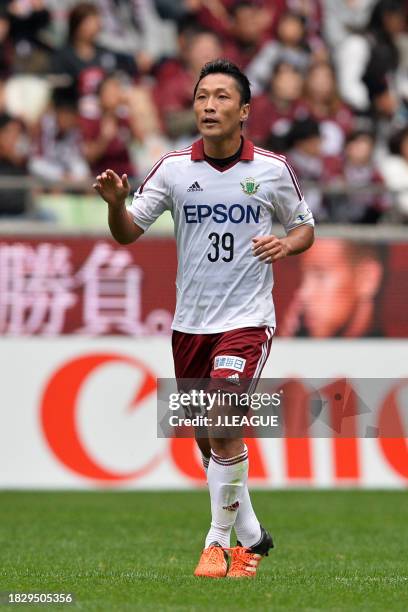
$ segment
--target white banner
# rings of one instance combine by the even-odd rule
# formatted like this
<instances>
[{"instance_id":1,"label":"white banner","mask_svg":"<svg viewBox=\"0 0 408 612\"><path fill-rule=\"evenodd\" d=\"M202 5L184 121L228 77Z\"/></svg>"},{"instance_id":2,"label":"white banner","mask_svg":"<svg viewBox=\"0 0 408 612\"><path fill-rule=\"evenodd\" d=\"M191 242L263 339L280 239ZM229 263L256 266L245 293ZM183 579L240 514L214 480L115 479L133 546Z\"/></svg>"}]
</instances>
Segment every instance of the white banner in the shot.
<instances>
[{"instance_id":1,"label":"white banner","mask_svg":"<svg viewBox=\"0 0 408 612\"><path fill-rule=\"evenodd\" d=\"M170 339L157 337L141 340L113 337L90 339L74 337L52 339L29 338L2 339L0 350L2 400L0 418L0 488L13 488L185 488L205 485L204 475L194 439L156 439L156 377L173 377ZM366 487L406 487L408 482L408 447L406 439L369 438L340 441L321 439L294 440L278 439L249 440L252 485L271 488L296 486L319 487L351 486ZM408 377L408 340L348 340L275 340L262 377L340 377L391 378Z\"/></svg>"}]
</instances>

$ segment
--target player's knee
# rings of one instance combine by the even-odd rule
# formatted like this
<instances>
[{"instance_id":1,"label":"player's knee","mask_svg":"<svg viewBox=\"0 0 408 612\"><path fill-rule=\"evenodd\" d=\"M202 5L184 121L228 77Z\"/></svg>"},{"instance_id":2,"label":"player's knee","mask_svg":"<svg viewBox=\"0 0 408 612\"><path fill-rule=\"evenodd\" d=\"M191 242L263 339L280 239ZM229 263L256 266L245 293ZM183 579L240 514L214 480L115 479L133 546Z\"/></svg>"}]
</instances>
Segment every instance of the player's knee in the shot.
<instances>
[{"instance_id":1,"label":"player's knee","mask_svg":"<svg viewBox=\"0 0 408 612\"><path fill-rule=\"evenodd\" d=\"M221 457L226 458L233 457L243 452L245 447L242 439L232 439L219 438L211 440L211 448L214 453Z\"/></svg>"}]
</instances>

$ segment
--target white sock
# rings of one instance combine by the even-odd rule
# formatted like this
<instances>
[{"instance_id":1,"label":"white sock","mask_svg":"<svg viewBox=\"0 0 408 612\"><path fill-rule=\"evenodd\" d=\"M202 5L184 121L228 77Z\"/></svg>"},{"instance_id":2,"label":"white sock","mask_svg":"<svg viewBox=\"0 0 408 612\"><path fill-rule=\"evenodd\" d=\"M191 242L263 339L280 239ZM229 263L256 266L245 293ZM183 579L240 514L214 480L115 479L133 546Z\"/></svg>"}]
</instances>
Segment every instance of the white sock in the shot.
<instances>
[{"instance_id":1,"label":"white sock","mask_svg":"<svg viewBox=\"0 0 408 612\"><path fill-rule=\"evenodd\" d=\"M257 518L252 505L248 488L246 481L242 492L243 494L238 509L234 526L237 538L244 547L249 547L259 542L261 535L261 529L260 524ZM210 459L202 454L202 460L203 466L207 474L207 472Z\"/></svg>"},{"instance_id":2,"label":"white sock","mask_svg":"<svg viewBox=\"0 0 408 612\"><path fill-rule=\"evenodd\" d=\"M244 451L236 456L228 458L223 458L212 452L210 462L208 467L207 476L211 501L211 513L212 515L211 526L206 538L205 545L205 549L214 542L218 542L222 546L226 548L230 547L230 537L237 515L237 511L241 503L248 474L248 452L246 446Z\"/></svg>"},{"instance_id":3,"label":"white sock","mask_svg":"<svg viewBox=\"0 0 408 612\"><path fill-rule=\"evenodd\" d=\"M243 493L243 496L240 502L239 511L237 515L234 527L236 532L237 538L244 547L249 547L259 542L261 538L261 529L260 524L253 509L248 488L246 483Z\"/></svg>"}]
</instances>

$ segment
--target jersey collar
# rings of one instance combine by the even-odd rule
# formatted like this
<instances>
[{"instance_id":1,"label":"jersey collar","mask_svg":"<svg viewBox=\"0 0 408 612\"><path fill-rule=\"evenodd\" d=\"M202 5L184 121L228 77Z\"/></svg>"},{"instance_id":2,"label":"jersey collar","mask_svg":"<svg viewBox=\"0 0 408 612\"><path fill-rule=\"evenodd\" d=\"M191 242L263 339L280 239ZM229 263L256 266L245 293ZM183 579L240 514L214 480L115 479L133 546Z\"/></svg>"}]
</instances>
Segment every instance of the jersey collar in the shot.
<instances>
[{"instance_id":1,"label":"jersey collar","mask_svg":"<svg viewBox=\"0 0 408 612\"><path fill-rule=\"evenodd\" d=\"M254 146L252 142L244 138L243 139L243 145L239 161L243 160L246 161L252 161L254 158ZM205 160L204 153L204 148L203 139L201 139L192 143L191 160L195 161Z\"/></svg>"}]
</instances>

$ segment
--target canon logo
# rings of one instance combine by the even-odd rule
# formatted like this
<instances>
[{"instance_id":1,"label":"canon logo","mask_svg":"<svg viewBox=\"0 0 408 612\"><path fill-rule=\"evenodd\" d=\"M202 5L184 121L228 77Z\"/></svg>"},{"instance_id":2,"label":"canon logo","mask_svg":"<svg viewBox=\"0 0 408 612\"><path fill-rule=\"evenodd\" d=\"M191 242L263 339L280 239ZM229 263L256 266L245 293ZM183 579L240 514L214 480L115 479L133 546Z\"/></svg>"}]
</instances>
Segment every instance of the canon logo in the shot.
<instances>
[{"instance_id":1,"label":"canon logo","mask_svg":"<svg viewBox=\"0 0 408 612\"><path fill-rule=\"evenodd\" d=\"M142 477L154 469L162 459L161 453L151 459L140 469L124 473L113 472L103 467L93 458L84 444L79 433L77 416L78 404L78 396L86 380L98 369L110 363L120 363L129 365L142 374L140 385L130 407L133 410L137 410L145 399L156 391L156 378L146 365L137 359L123 355L108 353L81 356L66 363L52 375L45 388L41 402L40 417L43 430L49 447L60 462L80 476L106 483L117 483Z\"/></svg>"},{"instance_id":2,"label":"canon logo","mask_svg":"<svg viewBox=\"0 0 408 612\"><path fill-rule=\"evenodd\" d=\"M175 473L197 484L205 484L205 477L195 440L191 437L169 439L167 450L149 457L141 467L132 471L109 470L97 461L81 436L78 425L79 396L84 385L101 368L110 364L123 364L134 369L138 384L136 392L129 409L136 412L156 390L156 376L143 361L126 355L113 353L92 353L80 356L65 363L50 377L43 392L40 407L40 422L48 446L59 462L78 476L103 485L118 485L127 481L135 481L155 471L162 461L170 461L169 466ZM356 395L352 386L347 386L344 379L339 379L319 390L334 399L329 403L333 430L338 432L327 442L330 448L331 482L335 484L347 483L364 484L367 475L363 465L364 441L357 436L358 412L356 408ZM291 406L290 417L286 423L286 437L279 441L283 483L303 482L311 485L317 482L314 464L316 449L316 440L307 436L306 420L308 413L309 390L296 380L288 380L285 392L291 391ZM408 382L403 379L391 387L376 407L376 425L381 433L377 438L372 440L376 452L396 475L408 480L408 447L404 424L404 410L399 399ZM268 460L263 445L277 445L278 441L246 438L250 459L250 477L268 486L274 482L274 467ZM340 394L348 400L339 411L336 400ZM156 419L155 412L148 419ZM118 411L124 408L118 405Z\"/></svg>"}]
</instances>

